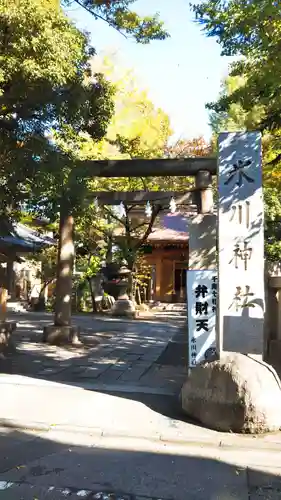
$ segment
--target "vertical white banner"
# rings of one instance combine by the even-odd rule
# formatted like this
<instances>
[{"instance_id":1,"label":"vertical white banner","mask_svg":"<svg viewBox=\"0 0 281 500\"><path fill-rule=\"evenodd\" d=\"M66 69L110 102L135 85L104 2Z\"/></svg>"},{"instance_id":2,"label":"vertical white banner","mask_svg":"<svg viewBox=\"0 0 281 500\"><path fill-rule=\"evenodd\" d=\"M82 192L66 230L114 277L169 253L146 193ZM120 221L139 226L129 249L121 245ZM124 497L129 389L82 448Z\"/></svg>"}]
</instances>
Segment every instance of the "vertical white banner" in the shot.
<instances>
[{"instance_id":1,"label":"vertical white banner","mask_svg":"<svg viewBox=\"0 0 281 500\"><path fill-rule=\"evenodd\" d=\"M189 356L189 367L191 368L203 361L209 359L216 349L216 320L217 298L217 274L216 270L189 270L187 273L187 290L188 302L187 306L188 318L188 334Z\"/></svg>"},{"instance_id":2,"label":"vertical white banner","mask_svg":"<svg viewBox=\"0 0 281 500\"><path fill-rule=\"evenodd\" d=\"M219 316L218 320L219 336L219 350L239 352L247 354L263 354L264 302L264 215L262 189L261 136L260 132L240 133L222 133L219 137L218 180L219 199L218 216L218 250L219 264L218 269L219 291Z\"/></svg>"}]
</instances>

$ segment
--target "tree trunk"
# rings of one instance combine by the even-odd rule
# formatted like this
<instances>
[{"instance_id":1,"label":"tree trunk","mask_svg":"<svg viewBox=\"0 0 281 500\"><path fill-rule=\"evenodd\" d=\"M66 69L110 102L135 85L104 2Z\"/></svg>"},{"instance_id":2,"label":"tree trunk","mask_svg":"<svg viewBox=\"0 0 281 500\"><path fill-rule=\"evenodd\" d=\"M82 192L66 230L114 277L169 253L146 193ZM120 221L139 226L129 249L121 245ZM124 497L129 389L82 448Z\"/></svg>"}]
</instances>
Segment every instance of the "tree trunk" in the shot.
<instances>
[{"instance_id":1,"label":"tree trunk","mask_svg":"<svg viewBox=\"0 0 281 500\"><path fill-rule=\"evenodd\" d=\"M73 218L66 209L62 206L60 213L59 239L57 263L56 297L55 304L55 318L54 322L56 326L69 326L71 322L71 309L72 287L72 277L74 261L74 244L73 240L74 228L74 222Z\"/></svg>"},{"instance_id":2,"label":"tree trunk","mask_svg":"<svg viewBox=\"0 0 281 500\"><path fill-rule=\"evenodd\" d=\"M136 300L137 304L141 305L142 301L141 298L141 294L139 286L136 289Z\"/></svg>"},{"instance_id":3,"label":"tree trunk","mask_svg":"<svg viewBox=\"0 0 281 500\"><path fill-rule=\"evenodd\" d=\"M47 297L48 294L47 293L48 285L52 283L54 280L55 279L50 279L43 283L43 285L42 285L39 293L38 302L36 306L35 307L36 310L41 311L45 311L46 307Z\"/></svg>"},{"instance_id":4,"label":"tree trunk","mask_svg":"<svg viewBox=\"0 0 281 500\"><path fill-rule=\"evenodd\" d=\"M53 278L46 281L45 281L41 287L39 295L40 298L44 298L45 302L47 298L47 293L46 293L48 286L54 282L55 280L55 278Z\"/></svg>"}]
</instances>

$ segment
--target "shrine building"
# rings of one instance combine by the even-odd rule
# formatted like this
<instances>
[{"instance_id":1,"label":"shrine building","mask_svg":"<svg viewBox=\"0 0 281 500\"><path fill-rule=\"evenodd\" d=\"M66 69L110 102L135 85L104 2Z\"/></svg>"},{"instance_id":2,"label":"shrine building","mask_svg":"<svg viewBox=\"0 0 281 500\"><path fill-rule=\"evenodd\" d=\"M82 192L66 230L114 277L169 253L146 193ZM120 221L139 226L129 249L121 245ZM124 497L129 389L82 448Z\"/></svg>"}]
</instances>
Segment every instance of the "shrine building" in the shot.
<instances>
[{"instance_id":1,"label":"shrine building","mask_svg":"<svg viewBox=\"0 0 281 500\"><path fill-rule=\"evenodd\" d=\"M188 233L171 229L162 229L156 227L150 235L144 248L144 257L151 270L150 283L150 300L173 303L186 302L186 272L188 268Z\"/></svg>"},{"instance_id":2,"label":"shrine building","mask_svg":"<svg viewBox=\"0 0 281 500\"><path fill-rule=\"evenodd\" d=\"M188 268L188 249L189 245L188 226L188 220L191 214L190 212L178 212L176 213L163 213L157 217L152 230L142 248L142 252L144 263L148 265L146 285L145 297L142 298L144 302L150 301L172 303L186 302L186 272ZM136 211L131 219L133 224L136 216L136 225L141 221L141 213ZM121 238L125 238L124 229L119 228L117 231Z\"/></svg>"}]
</instances>

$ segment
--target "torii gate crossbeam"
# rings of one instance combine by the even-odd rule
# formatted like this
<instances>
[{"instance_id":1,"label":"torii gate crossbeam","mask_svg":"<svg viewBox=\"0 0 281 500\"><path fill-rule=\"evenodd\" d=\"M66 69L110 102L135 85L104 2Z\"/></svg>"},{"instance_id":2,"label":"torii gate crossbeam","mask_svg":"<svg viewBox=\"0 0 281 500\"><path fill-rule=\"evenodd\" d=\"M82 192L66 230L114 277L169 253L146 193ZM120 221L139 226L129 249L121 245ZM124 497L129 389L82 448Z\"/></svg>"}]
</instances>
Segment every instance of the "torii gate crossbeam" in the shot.
<instances>
[{"instance_id":1,"label":"torii gate crossbeam","mask_svg":"<svg viewBox=\"0 0 281 500\"><path fill-rule=\"evenodd\" d=\"M81 167L86 176L93 177L110 177L114 178L123 177L146 177L169 176L196 176L200 171L204 171L208 172L212 175L216 175L217 169L217 158L213 157L193 157L195 158L155 159L106 160L97 161L95 160L85 160L80 162Z\"/></svg>"},{"instance_id":2,"label":"torii gate crossbeam","mask_svg":"<svg viewBox=\"0 0 281 500\"><path fill-rule=\"evenodd\" d=\"M213 206L212 185L212 176L216 175L217 167L217 158L201 157L193 157L195 158L157 159L108 160L101 161L87 160L79 162L75 171L76 178L110 177L114 178L123 177L155 177L160 176L195 177L195 189L193 193L186 193L189 199L196 197L198 212L203 214L211 211ZM65 212L65 207L61 207L60 220L57 274L56 291L56 301L54 325L50 325L44 328L43 341L53 343L70 343L74 344L78 342L78 331L71 323L72 272L74 260L74 247L73 236L74 222L71 214Z\"/></svg>"}]
</instances>

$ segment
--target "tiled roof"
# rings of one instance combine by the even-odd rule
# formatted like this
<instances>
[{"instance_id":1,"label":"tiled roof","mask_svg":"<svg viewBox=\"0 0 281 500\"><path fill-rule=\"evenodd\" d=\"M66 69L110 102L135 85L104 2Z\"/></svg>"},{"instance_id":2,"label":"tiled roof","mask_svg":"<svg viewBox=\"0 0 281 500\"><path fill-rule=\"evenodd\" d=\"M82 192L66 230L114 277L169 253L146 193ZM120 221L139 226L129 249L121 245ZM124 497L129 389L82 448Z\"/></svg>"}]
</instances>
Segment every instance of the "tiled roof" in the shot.
<instances>
[{"instance_id":1,"label":"tiled roof","mask_svg":"<svg viewBox=\"0 0 281 500\"><path fill-rule=\"evenodd\" d=\"M34 230L22 224L5 220L0 220L0 245L1 245L7 248L13 248L19 251L25 251L30 252L38 250L41 248L55 244L55 241L51 238L47 236L41 235Z\"/></svg>"},{"instance_id":2,"label":"tiled roof","mask_svg":"<svg viewBox=\"0 0 281 500\"><path fill-rule=\"evenodd\" d=\"M188 222L190 215L194 215L194 213L177 213L175 214L165 214L159 217L152 231L146 240L149 242L154 243L158 242L187 243L189 239L188 228ZM115 228L115 235L124 236L124 228Z\"/></svg>"},{"instance_id":3,"label":"tiled roof","mask_svg":"<svg viewBox=\"0 0 281 500\"><path fill-rule=\"evenodd\" d=\"M156 228L149 236L147 240L147 241L151 242L158 241L162 241L181 242L187 242L189 238L187 232L182 232L170 229L158 229Z\"/></svg>"},{"instance_id":4,"label":"tiled roof","mask_svg":"<svg viewBox=\"0 0 281 500\"><path fill-rule=\"evenodd\" d=\"M185 213L176 213L174 214L167 214L162 217L159 224L154 228L148 239L149 242L162 241L169 242L167 241L176 242L187 242L189 238L188 233L188 218L189 214Z\"/></svg>"}]
</instances>

